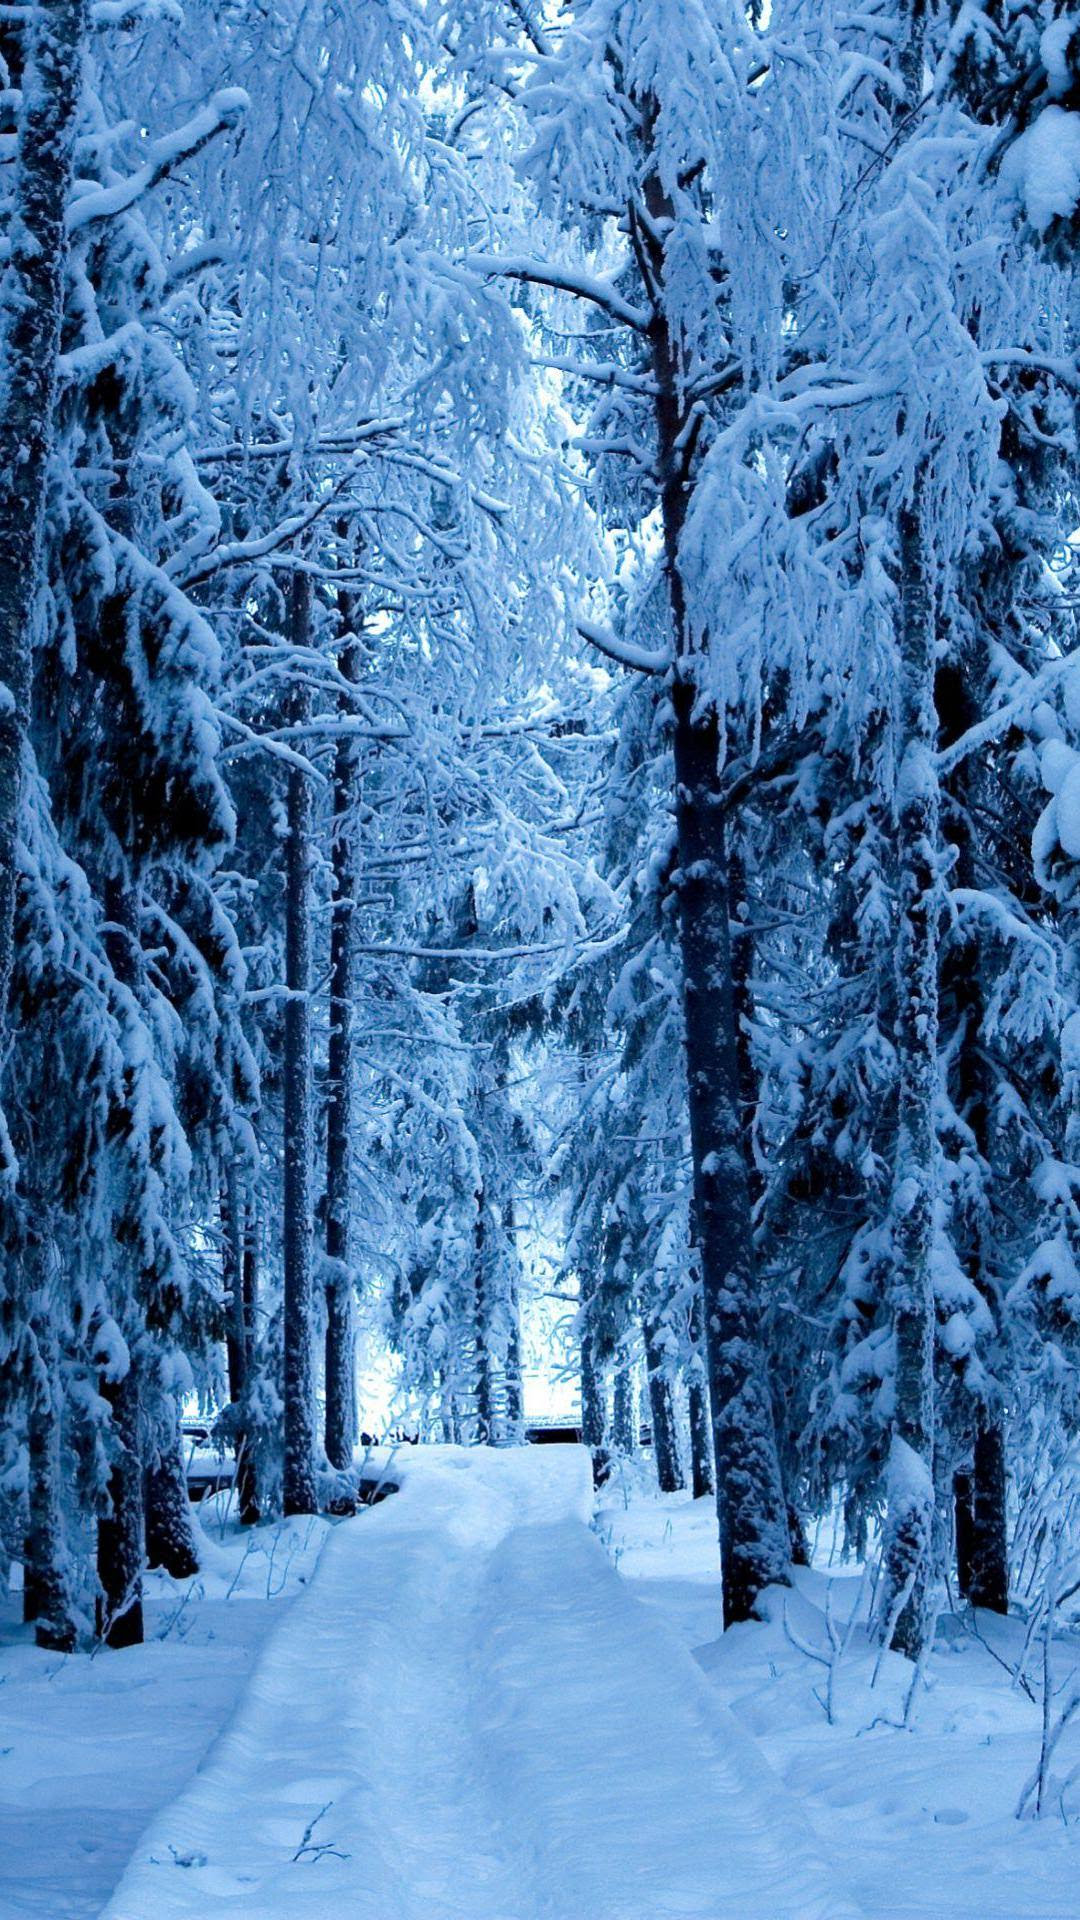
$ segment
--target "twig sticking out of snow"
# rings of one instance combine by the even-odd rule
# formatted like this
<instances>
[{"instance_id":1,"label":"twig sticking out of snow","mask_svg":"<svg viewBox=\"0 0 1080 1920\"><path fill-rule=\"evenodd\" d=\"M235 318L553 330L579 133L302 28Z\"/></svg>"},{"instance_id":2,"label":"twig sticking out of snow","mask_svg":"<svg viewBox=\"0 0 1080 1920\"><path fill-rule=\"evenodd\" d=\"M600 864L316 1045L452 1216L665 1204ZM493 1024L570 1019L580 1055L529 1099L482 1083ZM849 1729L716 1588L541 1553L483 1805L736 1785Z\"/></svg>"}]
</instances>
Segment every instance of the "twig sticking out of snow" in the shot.
<instances>
[{"instance_id":1,"label":"twig sticking out of snow","mask_svg":"<svg viewBox=\"0 0 1080 1920\"><path fill-rule=\"evenodd\" d=\"M304 1831L300 1844L292 1857L294 1863L308 1857L315 1860L330 1856L345 1860L351 1857L349 1853L337 1848L333 1842L314 1843L311 1838L316 1827L334 1803L330 1801L324 1805L308 1824Z\"/></svg>"}]
</instances>

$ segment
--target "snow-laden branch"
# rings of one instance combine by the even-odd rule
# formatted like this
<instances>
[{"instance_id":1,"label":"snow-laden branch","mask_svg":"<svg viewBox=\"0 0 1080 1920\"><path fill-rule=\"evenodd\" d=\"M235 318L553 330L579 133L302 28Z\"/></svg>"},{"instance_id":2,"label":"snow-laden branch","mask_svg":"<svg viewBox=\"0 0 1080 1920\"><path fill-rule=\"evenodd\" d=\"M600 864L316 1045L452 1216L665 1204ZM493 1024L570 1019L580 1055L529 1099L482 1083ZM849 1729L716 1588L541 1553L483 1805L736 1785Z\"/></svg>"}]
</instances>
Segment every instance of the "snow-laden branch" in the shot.
<instances>
[{"instance_id":1,"label":"snow-laden branch","mask_svg":"<svg viewBox=\"0 0 1080 1920\"><path fill-rule=\"evenodd\" d=\"M125 28L136 24L164 20L175 25L183 25L183 11L177 0L93 0L89 13L91 25L96 28L115 27Z\"/></svg>"},{"instance_id":2,"label":"snow-laden branch","mask_svg":"<svg viewBox=\"0 0 1080 1920\"><path fill-rule=\"evenodd\" d=\"M658 651L651 651L619 638L609 629L579 616L575 622L578 633L593 646L620 665L640 672L653 674L666 672L672 664L671 655Z\"/></svg>"},{"instance_id":3,"label":"snow-laden branch","mask_svg":"<svg viewBox=\"0 0 1080 1920\"><path fill-rule=\"evenodd\" d=\"M477 253L466 257L465 265L477 273L493 278L509 278L567 293L587 301L604 311L613 319L640 332L646 331L650 322L649 312L626 301L610 281L569 268L557 267L525 255L497 255Z\"/></svg>"},{"instance_id":4,"label":"snow-laden branch","mask_svg":"<svg viewBox=\"0 0 1080 1920\"><path fill-rule=\"evenodd\" d=\"M974 724L955 741L936 755L939 775L947 775L975 751L1000 739L1013 723L1023 718L1065 678L1080 667L1080 655L1073 653L1050 662L1032 677L1024 689L982 720Z\"/></svg>"},{"instance_id":5,"label":"snow-laden branch","mask_svg":"<svg viewBox=\"0 0 1080 1920\"><path fill-rule=\"evenodd\" d=\"M1000 348L983 352L980 358L986 367L1011 367L1043 373L1074 393L1080 391L1080 364L1076 357L1061 357L1038 354L1022 348Z\"/></svg>"},{"instance_id":6,"label":"snow-laden branch","mask_svg":"<svg viewBox=\"0 0 1080 1920\"><path fill-rule=\"evenodd\" d=\"M588 362L568 356L535 356L530 363L537 368L562 372L575 378L589 381L608 387L616 387L640 397L655 398L660 391L655 381L646 374L636 373L613 362Z\"/></svg>"},{"instance_id":7,"label":"snow-laden branch","mask_svg":"<svg viewBox=\"0 0 1080 1920\"><path fill-rule=\"evenodd\" d=\"M67 225L70 234L89 225L124 212L168 175L181 162L196 155L219 133L234 125L248 107L249 99L243 88L220 89L201 110L180 126L149 145L143 165L124 179L102 186L90 186L77 193L68 208Z\"/></svg>"}]
</instances>

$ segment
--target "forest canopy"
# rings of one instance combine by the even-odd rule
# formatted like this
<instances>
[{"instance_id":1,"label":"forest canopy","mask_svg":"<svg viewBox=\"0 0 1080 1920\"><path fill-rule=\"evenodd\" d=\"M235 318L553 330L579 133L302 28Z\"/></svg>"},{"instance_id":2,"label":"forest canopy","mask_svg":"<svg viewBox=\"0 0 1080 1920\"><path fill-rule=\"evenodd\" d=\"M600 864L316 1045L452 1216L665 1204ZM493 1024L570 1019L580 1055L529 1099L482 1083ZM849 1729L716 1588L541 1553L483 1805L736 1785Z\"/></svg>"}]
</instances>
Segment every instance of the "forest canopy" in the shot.
<instances>
[{"instance_id":1,"label":"forest canopy","mask_svg":"<svg viewBox=\"0 0 1080 1920\"><path fill-rule=\"evenodd\" d=\"M182 1421L196 1406L233 1470L243 1520L355 1508L361 1438L378 1424L357 1394L358 1357L390 1368L399 1423L425 1438L510 1445L524 1438L527 1353L541 1341L577 1383L596 1478L637 1445L642 1386L660 1484L716 1493L725 1623L746 1620L832 1511L858 1550L881 1537L877 1632L913 1658L925 1648L941 1583L1003 1612L1018 1551L1031 1571L1057 1549L1080 1413L1080 675L1075 671L1080 28L1050 0L1004 5L696 0L20 0L0 8L0 1537L42 1646L139 1640L143 1569L197 1567Z\"/></svg>"}]
</instances>

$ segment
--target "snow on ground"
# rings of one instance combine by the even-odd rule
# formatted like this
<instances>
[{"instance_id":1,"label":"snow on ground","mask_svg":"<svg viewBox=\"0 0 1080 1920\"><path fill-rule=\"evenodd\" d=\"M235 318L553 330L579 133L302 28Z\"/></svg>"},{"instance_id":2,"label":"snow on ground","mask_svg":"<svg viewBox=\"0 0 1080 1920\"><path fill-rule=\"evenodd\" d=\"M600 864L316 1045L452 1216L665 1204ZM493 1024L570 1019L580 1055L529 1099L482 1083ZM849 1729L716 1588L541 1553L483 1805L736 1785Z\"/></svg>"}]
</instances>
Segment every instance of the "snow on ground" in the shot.
<instances>
[{"instance_id":1,"label":"snow on ground","mask_svg":"<svg viewBox=\"0 0 1080 1920\"><path fill-rule=\"evenodd\" d=\"M709 1503L609 1487L595 1517L586 1454L573 1447L500 1451L405 1447L381 1463L401 1494L342 1523L295 1521L244 1536L228 1522L226 1497L205 1504L207 1568L193 1584L152 1581L147 1647L64 1659L34 1650L10 1595L0 1623L0 1920L520 1920L1062 1920L1079 1913L1080 1793L1071 1788L1048 1819L1016 1821L1013 1809L1038 1756L1039 1708L1009 1679L1022 1647L1022 1624L980 1618L984 1647L958 1618L944 1621L911 1729L900 1725L911 1668L890 1656L873 1684L874 1652L858 1624L835 1667L830 1725L827 1669L804 1650L827 1647L826 1599L839 1637L862 1591L858 1577L815 1570L772 1604L770 1620L720 1636L714 1517ZM1080 1641L1064 1637L1054 1653L1057 1685L1080 1669ZM1069 1729L1053 1764L1061 1778L1080 1762L1080 1730Z\"/></svg>"},{"instance_id":2,"label":"snow on ground","mask_svg":"<svg viewBox=\"0 0 1080 1920\"><path fill-rule=\"evenodd\" d=\"M834 1670L834 1725L826 1717L828 1671L793 1645L790 1636L821 1653L827 1649L826 1598L840 1640L854 1604L865 1610L867 1594L854 1573L799 1572L794 1594L770 1596L769 1623L738 1628L720 1638L715 1516L710 1502L609 1488L601 1498L596 1527L630 1589L665 1629L677 1633L715 1689L812 1823L869 1920L1075 1920L1080 1911L1080 1793L1075 1785L1042 1821L1015 1819L1016 1806L1040 1752L1039 1657L1030 1660L1033 1701L1010 1679L1023 1647L1024 1625L979 1614L981 1645L962 1616L944 1618L909 1730L900 1725L912 1669L889 1655L874 1686L875 1652L858 1626ZM1068 1635L1055 1647L1055 1685L1067 1692L1071 1674L1080 1675L1080 1640ZM1053 1772L1062 1779L1080 1762L1080 1729L1069 1728L1054 1758Z\"/></svg>"},{"instance_id":3,"label":"snow on ground","mask_svg":"<svg viewBox=\"0 0 1080 1920\"><path fill-rule=\"evenodd\" d=\"M235 1707L272 1623L310 1578L330 1525L324 1520L291 1521L241 1534L221 1496L198 1509L206 1535L204 1572L188 1583L151 1575L147 1581L147 1645L119 1653L60 1656L35 1649L31 1630L21 1626L21 1596L14 1592L0 1599L0 1920L91 1920L99 1914L148 1820L180 1790Z\"/></svg>"},{"instance_id":4,"label":"snow on ground","mask_svg":"<svg viewBox=\"0 0 1080 1920\"><path fill-rule=\"evenodd\" d=\"M854 1912L800 1815L675 1637L622 1581L589 1525L592 1499L587 1457L581 1449L549 1447L509 1452L426 1447L406 1456L402 1494L334 1532L313 1581L264 1647L240 1707L199 1774L145 1833L107 1911L107 1920L305 1920L695 1920L849 1920Z\"/></svg>"}]
</instances>

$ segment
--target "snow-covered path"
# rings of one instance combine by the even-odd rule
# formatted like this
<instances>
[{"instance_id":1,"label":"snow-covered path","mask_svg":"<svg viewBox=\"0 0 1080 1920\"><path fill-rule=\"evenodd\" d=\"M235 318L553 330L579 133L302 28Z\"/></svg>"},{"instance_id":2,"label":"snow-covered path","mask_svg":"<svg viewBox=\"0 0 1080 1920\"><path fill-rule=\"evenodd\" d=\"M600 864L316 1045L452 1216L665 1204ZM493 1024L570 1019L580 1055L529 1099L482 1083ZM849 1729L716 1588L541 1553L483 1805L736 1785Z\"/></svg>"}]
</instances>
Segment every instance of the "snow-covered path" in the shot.
<instances>
[{"instance_id":1,"label":"snow-covered path","mask_svg":"<svg viewBox=\"0 0 1080 1920\"><path fill-rule=\"evenodd\" d=\"M410 1455L402 1494L332 1534L313 1582L267 1645L236 1716L187 1790L151 1825L106 1911L107 1920L305 1920L672 1920L847 1920L854 1914L792 1803L686 1653L630 1592L587 1527L591 1498L586 1455L576 1448L497 1452L430 1448Z\"/></svg>"}]
</instances>

